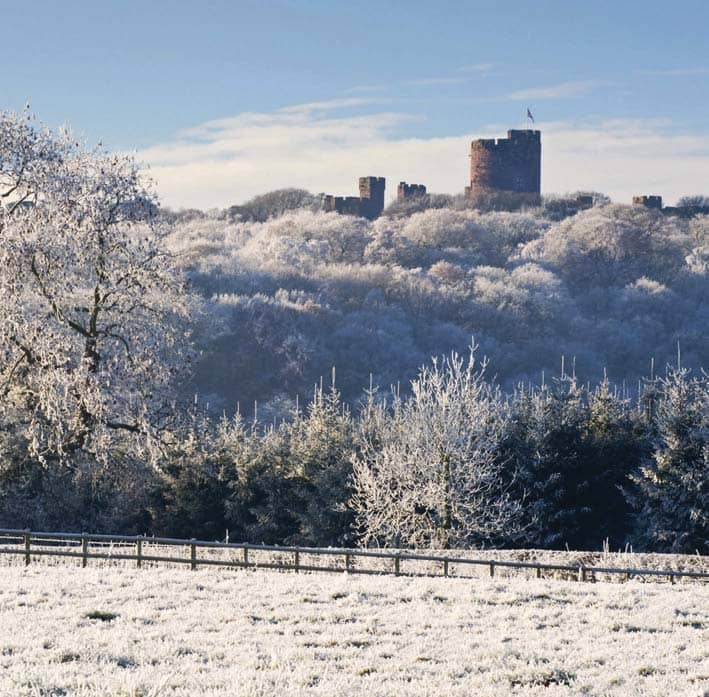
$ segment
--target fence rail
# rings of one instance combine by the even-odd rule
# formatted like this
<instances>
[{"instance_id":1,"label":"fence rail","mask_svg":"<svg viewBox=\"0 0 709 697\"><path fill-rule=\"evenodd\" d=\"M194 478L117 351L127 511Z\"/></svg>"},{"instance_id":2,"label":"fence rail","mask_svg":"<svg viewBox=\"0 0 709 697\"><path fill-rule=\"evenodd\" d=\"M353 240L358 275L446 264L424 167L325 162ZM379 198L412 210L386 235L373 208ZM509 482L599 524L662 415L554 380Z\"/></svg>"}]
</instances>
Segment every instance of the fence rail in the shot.
<instances>
[{"instance_id":1,"label":"fence rail","mask_svg":"<svg viewBox=\"0 0 709 697\"><path fill-rule=\"evenodd\" d=\"M386 574L398 576L441 576L469 577L460 571L473 568L485 569L491 578L501 569L532 571L538 579L548 572L561 572L563 578L574 578L580 581L594 581L605 575L617 575L622 582L635 577L645 577L651 580L667 580L672 583L681 578L709 582L709 573L676 569L640 569L557 564L540 561L522 562L375 550L295 547L137 536L78 533L56 533L0 528L0 555L23 556L25 565L30 565L34 557L54 557L80 560L83 568L92 560L107 560L113 562L134 562L139 569L146 563L188 565L194 570L201 566L269 569L364 574ZM183 548L182 556L167 556L162 550L172 547ZM313 559L326 559L335 562L328 565L313 563Z\"/></svg>"}]
</instances>

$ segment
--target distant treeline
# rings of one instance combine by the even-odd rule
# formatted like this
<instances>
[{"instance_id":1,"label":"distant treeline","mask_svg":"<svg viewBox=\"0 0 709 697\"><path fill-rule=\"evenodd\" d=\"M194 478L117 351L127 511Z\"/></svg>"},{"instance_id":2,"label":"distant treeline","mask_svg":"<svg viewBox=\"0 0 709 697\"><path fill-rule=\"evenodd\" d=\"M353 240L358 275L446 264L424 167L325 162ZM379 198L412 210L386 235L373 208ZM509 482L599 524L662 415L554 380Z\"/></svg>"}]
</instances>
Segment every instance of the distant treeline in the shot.
<instances>
[{"instance_id":1,"label":"distant treeline","mask_svg":"<svg viewBox=\"0 0 709 697\"><path fill-rule=\"evenodd\" d=\"M398 383L405 392L419 368L433 356L465 351L473 336L481 354L492 358L496 376L507 391L522 381L540 382L543 375L557 374L563 355L581 380L598 381L606 371L610 379L634 392L652 357L659 366L672 361L679 341L687 366L709 366L708 315L709 216L673 217L640 206L612 205L603 194L587 193L595 204L588 210L577 210L578 194L545 198L543 207L513 212L471 210L464 198L433 195L391 205L377 221L315 211L317 198L300 190L269 193L241 206L208 214L197 211L166 212L174 229L166 241L207 306L195 336L202 355L195 365L195 379L186 385L185 397L197 395L217 413L234 411L238 402L248 415L257 400L263 413L278 413L298 395L305 397L315 382L335 364L338 369L338 385L347 403L357 399L370 374L383 389ZM694 208L701 197L686 198Z\"/></svg>"}]
</instances>

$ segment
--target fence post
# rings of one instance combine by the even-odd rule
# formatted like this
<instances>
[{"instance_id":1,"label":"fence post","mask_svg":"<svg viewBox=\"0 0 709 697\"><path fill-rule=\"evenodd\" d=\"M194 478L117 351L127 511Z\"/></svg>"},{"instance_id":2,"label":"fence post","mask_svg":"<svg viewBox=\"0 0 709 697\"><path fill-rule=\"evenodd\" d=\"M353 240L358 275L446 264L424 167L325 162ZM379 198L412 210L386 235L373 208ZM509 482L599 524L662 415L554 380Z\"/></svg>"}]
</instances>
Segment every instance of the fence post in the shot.
<instances>
[{"instance_id":1,"label":"fence post","mask_svg":"<svg viewBox=\"0 0 709 697\"><path fill-rule=\"evenodd\" d=\"M400 558L398 554L394 556L394 571L396 576L399 576L400 572Z\"/></svg>"},{"instance_id":2,"label":"fence post","mask_svg":"<svg viewBox=\"0 0 709 697\"><path fill-rule=\"evenodd\" d=\"M190 545L190 564L191 570L196 570L197 564L195 538L191 538Z\"/></svg>"},{"instance_id":3,"label":"fence post","mask_svg":"<svg viewBox=\"0 0 709 697\"><path fill-rule=\"evenodd\" d=\"M584 566L580 565L578 569L578 581L581 582L585 582L586 580L586 570Z\"/></svg>"},{"instance_id":4,"label":"fence post","mask_svg":"<svg viewBox=\"0 0 709 697\"><path fill-rule=\"evenodd\" d=\"M536 569L536 578L539 579L541 578L541 566L537 566Z\"/></svg>"},{"instance_id":5,"label":"fence post","mask_svg":"<svg viewBox=\"0 0 709 697\"><path fill-rule=\"evenodd\" d=\"M489 565L489 574L491 578L494 577L495 569L495 565L492 561Z\"/></svg>"},{"instance_id":6,"label":"fence post","mask_svg":"<svg viewBox=\"0 0 709 697\"><path fill-rule=\"evenodd\" d=\"M248 567L249 562L248 555L248 547L244 545L243 552L243 562L245 567Z\"/></svg>"},{"instance_id":7,"label":"fence post","mask_svg":"<svg viewBox=\"0 0 709 697\"><path fill-rule=\"evenodd\" d=\"M86 533L82 532L81 540L82 556L82 568L86 568L88 559L88 540L86 536Z\"/></svg>"},{"instance_id":8,"label":"fence post","mask_svg":"<svg viewBox=\"0 0 709 697\"><path fill-rule=\"evenodd\" d=\"M30 530L26 529L23 537L24 541L25 557L25 565L27 566L31 563L30 546Z\"/></svg>"},{"instance_id":9,"label":"fence post","mask_svg":"<svg viewBox=\"0 0 709 697\"><path fill-rule=\"evenodd\" d=\"M674 585L675 583L675 575L673 574L669 574L669 579L671 584Z\"/></svg>"},{"instance_id":10,"label":"fence post","mask_svg":"<svg viewBox=\"0 0 709 697\"><path fill-rule=\"evenodd\" d=\"M448 577L449 573L449 562L447 558L443 560L443 571L444 577Z\"/></svg>"},{"instance_id":11,"label":"fence post","mask_svg":"<svg viewBox=\"0 0 709 697\"><path fill-rule=\"evenodd\" d=\"M142 567L142 537L138 537L137 540L136 545L137 567L140 568Z\"/></svg>"},{"instance_id":12,"label":"fence post","mask_svg":"<svg viewBox=\"0 0 709 697\"><path fill-rule=\"evenodd\" d=\"M345 571L348 572L350 571L351 563L351 557L349 553L345 553Z\"/></svg>"},{"instance_id":13,"label":"fence post","mask_svg":"<svg viewBox=\"0 0 709 697\"><path fill-rule=\"evenodd\" d=\"M294 560L295 572L299 574L299 561L300 557L298 548L296 548L294 552Z\"/></svg>"}]
</instances>

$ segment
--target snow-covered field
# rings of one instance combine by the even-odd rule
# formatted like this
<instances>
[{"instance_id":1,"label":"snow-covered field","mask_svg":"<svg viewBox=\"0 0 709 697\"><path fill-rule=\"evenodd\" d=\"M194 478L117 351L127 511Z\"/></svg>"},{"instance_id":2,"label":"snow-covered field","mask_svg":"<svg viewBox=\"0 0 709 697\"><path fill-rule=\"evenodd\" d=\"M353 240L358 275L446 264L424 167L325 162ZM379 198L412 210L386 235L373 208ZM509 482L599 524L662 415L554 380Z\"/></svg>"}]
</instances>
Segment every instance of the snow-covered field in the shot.
<instances>
[{"instance_id":1,"label":"snow-covered field","mask_svg":"<svg viewBox=\"0 0 709 697\"><path fill-rule=\"evenodd\" d=\"M556 580L508 579L429 579L217 570L32 567L0 566L0 695L139 697L150 695L319 695L416 696L583 695L709 696L709 588L703 584L583 584Z\"/></svg>"}]
</instances>

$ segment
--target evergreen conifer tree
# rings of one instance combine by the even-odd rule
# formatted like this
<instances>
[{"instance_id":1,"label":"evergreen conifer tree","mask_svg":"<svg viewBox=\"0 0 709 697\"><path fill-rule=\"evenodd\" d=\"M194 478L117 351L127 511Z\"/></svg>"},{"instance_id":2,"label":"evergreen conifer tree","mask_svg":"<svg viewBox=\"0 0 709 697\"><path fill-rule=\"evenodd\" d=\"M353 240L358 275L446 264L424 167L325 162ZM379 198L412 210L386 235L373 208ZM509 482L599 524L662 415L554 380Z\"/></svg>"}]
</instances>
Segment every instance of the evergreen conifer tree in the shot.
<instances>
[{"instance_id":1,"label":"evergreen conifer tree","mask_svg":"<svg viewBox=\"0 0 709 697\"><path fill-rule=\"evenodd\" d=\"M637 509L637 534L643 545L649 549L679 553L709 553L709 381L705 374L700 378L690 378L689 371L679 366L668 371L666 378L661 381L662 393L657 409L656 430L652 452L644 461L633 477L636 488L628 494Z\"/></svg>"}]
</instances>

